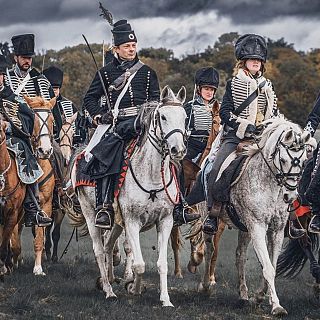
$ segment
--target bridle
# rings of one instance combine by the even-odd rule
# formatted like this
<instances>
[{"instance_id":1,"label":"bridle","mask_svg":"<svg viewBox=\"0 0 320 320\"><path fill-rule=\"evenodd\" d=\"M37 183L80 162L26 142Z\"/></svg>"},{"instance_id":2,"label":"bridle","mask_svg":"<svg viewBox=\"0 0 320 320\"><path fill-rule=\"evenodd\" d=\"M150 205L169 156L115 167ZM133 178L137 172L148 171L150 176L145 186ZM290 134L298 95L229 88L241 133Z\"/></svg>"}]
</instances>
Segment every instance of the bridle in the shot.
<instances>
[{"instance_id":1,"label":"bridle","mask_svg":"<svg viewBox=\"0 0 320 320\"><path fill-rule=\"evenodd\" d=\"M53 141L53 135L48 125L48 120L52 114L52 113L51 109L41 108L33 108L33 110L36 114L38 118L42 121L42 123L39 130L39 134L36 136L33 135L32 138L33 144L36 146L38 146L39 140L40 142L41 137L48 136L50 140L51 144ZM46 115L45 119L43 118L42 117L40 113L45 113ZM43 133L43 129L46 128L47 128L47 133ZM37 152L36 151L38 157L39 155L37 150Z\"/></svg>"},{"instance_id":2,"label":"bridle","mask_svg":"<svg viewBox=\"0 0 320 320\"><path fill-rule=\"evenodd\" d=\"M72 138L68 134L69 132L72 128L72 123L65 121L62 126L61 131L63 134L61 138L60 137L60 142L62 142L66 136L68 140L68 143L60 143L60 147L64 147L62 146L69 147L72 151ZM63 125L67 124L69 125L67 129L65 130L63 126L65 126Z\"/></svg>"},{"instance_id":3,"label":"bridle","mask_svg":"<svg viewBox=\"0 0 320 320\"><path fill-rule=\"evenodd\" d=\"M263 155L262 150L259 146L255 137L255 143L256 143L264 161L269 169L276 180L278 185L281 187L285 187L287 190L292 191L296 190L298 184L298 180L302 172L303 167L302 166L301 159L306 149L305 145L299 145L295 146L293 145L289 146L284 144L281 139L285 131L283 131L279 137L276 144L275 149L271 156L272 163L277 172L274 172L268 162ZM287 154L291 160L291 166L287 172L284 171L282 159L280 154L281 148L285 149ZM295 152L300 151L302 152L298 157L294 156L289 152L294 150ZM292 185L287 182L288 178L297 181L296 185ZM299 168L299 172L295 173L292 172L293 168L297 167ZM276 156L279 155L279 168L276 164Z\"/></svg>"},{"instance_id":4,"label":"bridle","mask_svg":"<svg viewBox=\"0 0 320 320\"><path fill-rule=\"evenodd\" d=\"M152 124L152 129L149 130L148 135L148 139L155 149L159 152L162 157L162 159L165 159L168 154L169 156L168 139L172 134L178 133L182 134L184 142L185 143L187 139L187 135L186 130L184 131L180 129L174 129L170 131L166 134L164 133L160 117L159 109L164 106L177 106L182 107L182 103L169 102L171 103L166 104L160 103L160 105L154 110ZM160 136L157 135L157 128L159 128L160 134Z\"/></svg>"}]
</instances>

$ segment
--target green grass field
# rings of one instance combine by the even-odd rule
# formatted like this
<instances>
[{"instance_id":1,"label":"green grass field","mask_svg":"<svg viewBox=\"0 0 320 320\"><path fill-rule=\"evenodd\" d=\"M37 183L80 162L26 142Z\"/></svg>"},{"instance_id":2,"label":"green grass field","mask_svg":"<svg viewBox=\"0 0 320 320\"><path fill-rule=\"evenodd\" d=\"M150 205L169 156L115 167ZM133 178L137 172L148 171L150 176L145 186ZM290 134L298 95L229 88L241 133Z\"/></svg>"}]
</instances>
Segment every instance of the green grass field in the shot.
<instances>
[{"instance_id":1,"label":"green grass field","mask_svg":"<svg viewBox=\"0 0 320 320\"><path fill-rule=\"evenodd\" d=\"M142 234L143 251L147 267L147 271L143 281L147 291L140 297L132 297L127 294L122 283L113 285L114 291L118 296L118 302L106 302L103 292L96 290L95 283L98 275L98 269L95 263L90 238L81 238L78 243L73 239L66 255L56 264L44 262L43 267L48 276L44 277L36 277L32 274L33 264L32 235L30 230L23 230L23 241L24 264L10 276L6 276L0 291L0 319L151 319L273 319L270 315L270 308L267 300L260 305L241 308L238 303L237 281L235 263L236 231L226 231L222 239L217 271L217 284L215 292L210 296L199 294L196 290L201 274L191 275L186 270L189 253L189 245L186 240L182 251L182 259L184 274L184 279L176 279L173 275L173 254L169 247L169 272L168 281L169 293L175 308L164 309L160 306L159 297L159 279L156 267L157 256L155 231ZM303 273L295 280L277 279L276 285L280 301L289 313L288 319L320 319L320 305L314 300L312 292L312 279L306 267ZM248 275L248 285L252 293L259 285L260 266L257 262L252 248L250 248L247 271ZM64 224L59 255L69 239L72 231L65 219ZM121 277L124 269L122 264L116 270L116 275Z\"/></svg>"}]
</instances>

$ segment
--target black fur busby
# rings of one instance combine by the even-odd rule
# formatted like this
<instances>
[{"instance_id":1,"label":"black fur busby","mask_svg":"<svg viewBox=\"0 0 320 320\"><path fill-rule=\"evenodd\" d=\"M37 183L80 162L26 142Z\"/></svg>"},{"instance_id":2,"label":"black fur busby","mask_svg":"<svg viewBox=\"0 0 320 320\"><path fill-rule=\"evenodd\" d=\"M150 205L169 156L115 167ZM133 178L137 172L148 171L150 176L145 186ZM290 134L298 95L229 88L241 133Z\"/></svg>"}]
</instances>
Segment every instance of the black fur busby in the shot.
<instances>
[{"instance_id":1,"label":"black fur busby","mask_svg":"<svg viewBox=\"0 0 320 320\"><path fill-rule=\"evenodd\" d=\"M265 40L262 36L254 34L246 34L242 36L236 41L235 48L235 55L238 60L251 59L257 59L261 60L265 62L267 58L267 45Z\"/></svg>"},{"instance_id":2,"label":"black fur busby","mask_svg":"<svg viewBox=\"0 0 320 320\"><path fill-rule=\"evenodd\" d=\"M114 45L118 46L124 43L131 42L137 42L137 39L134 32L131 27L131 25L126 21L128 20L120 20L115 23L114 22L112 33L113 33Z\"/></svg>"},{"instance_id":3,"label":"black fur busby","mask_svg":"<svg viewBox=\"0 0 320 320\"><path fill-rule=\"evenodd\" d=\"M1 55L0 56L0 72L1 74L5 74L6 73L6 69L9 68L9 64L8 64L6 59L5 56Z\"/></svg>"},{"instance_id":4,"label":"black fur busby","mask_svg":"<svg viewBox=\"0 0 320 320\"><path fill-rule=\"evenodd\" d=\"M217 70L212 67L205 67L196 71L194 79L196 85L200 87L203 86L211 86L215 88L218 88L219 82L219 74Z\"/></svg>"},{"instance_id":5,"label":"black fur busby","mask_svg":"<svg viewBox=\"0 0 320 320\"><path fill-rule=\"evenodd\" d=\"M63 81L63 71L57 67L53 66L52 66L48 68L44 70L43 69L43 73L47 79L48 79L51 84L52 87L56 87L61 88Z\"/></svg>"},{"instance_id":6,"label":"black fur busby","mask_svg":"<svg viewBox=\"0 0 320 320\"><path fill-rule=\"evenodd\" d=\"M34 41L34 35L32 34L23 34L21 35L17 35L12 37L11 41L14 49L14 54L18 56L24 56L31 57L35 54L34 49L35 42Z\"/></svg>"}]
</instances>

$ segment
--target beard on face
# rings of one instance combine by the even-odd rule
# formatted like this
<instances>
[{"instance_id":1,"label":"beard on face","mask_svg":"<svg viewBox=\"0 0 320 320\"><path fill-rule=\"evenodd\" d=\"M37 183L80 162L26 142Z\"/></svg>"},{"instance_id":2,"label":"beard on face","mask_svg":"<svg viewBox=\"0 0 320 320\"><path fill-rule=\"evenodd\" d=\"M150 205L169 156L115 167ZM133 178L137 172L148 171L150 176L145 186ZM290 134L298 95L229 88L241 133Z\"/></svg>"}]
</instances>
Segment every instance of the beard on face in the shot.
<instances>
[{"instance_id":1,"label":"beard on face","mask_svg":"<svg viewBox=\"0 0 320 320\"><path fill-rule=\"evenodd\" d=\"M18 64L18 65L20 69L20 70L25 71L26 71L30 68L30 64L28 63L23 63L25 64L20 65L22 64Z\"/></svg>"}]
</instances>

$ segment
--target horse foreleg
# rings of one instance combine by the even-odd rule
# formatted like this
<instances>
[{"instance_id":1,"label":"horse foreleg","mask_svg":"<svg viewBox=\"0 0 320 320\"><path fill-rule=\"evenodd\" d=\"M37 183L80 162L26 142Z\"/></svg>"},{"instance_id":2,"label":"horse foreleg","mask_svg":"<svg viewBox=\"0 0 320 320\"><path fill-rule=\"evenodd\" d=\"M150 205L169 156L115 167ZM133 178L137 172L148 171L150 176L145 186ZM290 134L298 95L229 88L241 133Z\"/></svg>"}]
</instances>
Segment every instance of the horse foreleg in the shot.
<instances>
[{"instance_id":1,"label":"horse foreleg","mask_svg":"<svg viewBox=\"0 0 320 320\"><path fill-rule=\"evenodd\" d=\"M79 194L78 198L81 206L81 208L87 224L89 233L92 240L94 254L99 268L101 279L102 289L105 293L107 299L112 299L116 298L111 285L108 279L108 274L106 264L106 257L103 246L101 233L101 229L95 227L95 209L93 205L95 202L95 189L91 187L79 187Z\"/></svg>"},{"instance_id":2,"label":"horse foreleg","mask_svg":"<svg viewBox=\"0 0 320 320\"><path fill-rule=\"evenodd\" d=\"M60 234L62 222L64 218L65 214L63 211L64 210L58 210L55 212L54 219L54 227L52 233L52 239L53 245L52 256L51 258L52 262L57 262L58 260L58 246L60 238Z\"/></svg>"},{"instance_id":3,"label":"horse foreleg","mask_svg":"<svg viewBox=\"0 0 320 320\"><path fill-rule=\"evenodd\" d=\"M126 233L133 255L133 266L134 276L135 276L133 285L128 285L127 289L130 294L139 295L141 294L141 288L142 276L145 271L145 263L142 255L140 243L140 226L138 222L133 220L125 221L125 227Z\"/></svg>"},{"instance_id":4,"label":"horse foreleg","mask_svg":"<svg viewBox=\"0 0 320 320\"><path fill-rule=\"evenodd\" d=\"M35 226L35 232L34 230L35 235L34 240L34 248L35 258L35 262L33 270L33 274L37 276L44 276L46 275L43 270L42 267L42 254L44 246L45 231L45 227L39 227Z\"/></svg>"},{"instance_id":5,"label":"horse foreleg","mask_svg":"<svg viewBox=\"0 0 320 320\"><path fill-rule=\"evenodd\" d=\"M269 257L266 241L266 227L257 224L252 226L252 229L250 234L252 241L253 246L259 261L262 267L263 271L263 275L267 282L268 283L271 295L270 296L271 301L272 309L271 313L278 316L287 314L287 311L280 305L278 296L277 295L275 287L275 269L272 264Z\"/></svg>"},{"instance_id":6,"label":"horse foreleg","mask_svg":"<svg viewBox=\"0 0 320 320\"><path fill-rule=\"evenodd\" d=\"M241 301L245 303L249 301L248 290L246 283L245 265L246 263L247 253L247 249L250 242L250 235L247 233L239 231L238 236L238 245L236 251L236 266L238 273L238 281L239 291L240 301Z\"/></svg>"},{"instance_id":7,"label":"horse foreleg","mask_svg":"<svg viewBox=\"0 0 320 320\"><path fill-rule=\"evenodd\" d=\"M220 221L219 225L218 230L213 239L214 241L214 252L211 259L210 270L210 282L214 284L216 283L215 273L217 260L219 251L219 243L222 235L225 229L225 223L222 221Z\"/></svg>"},{"instance_id":8,"label":"horse foreleg","mask_svg":"<svg viewBox=\"0 0 320 320\"><path fill-rule=\"evenodd\" d=\"M167 306L174 307L170 300L168 292L167 283L168 264L167 261L167 248L169 239L173 224L172 215L165 217L165 219L161 221L158 227L158 243L159 257L157 262L158 272L160 276L160 301L162 302L162 306Z\"/></svg>"},{"instance_id":9,"label":"horse foreleg","mask_svg":"<svg viewBox=\"0 0 320 320\"><path fill-rule=\"evenodd\" d=\"M183 278L182 273L180 261L180 257L179 252L181 245L180 231L179 227L173 227L170 235L171 239L171 244L174 255L174 259L175 265L174 273L177 278Z\"/></svg>"},{"instance_id":10,"label":"horse foreleg","mask_svg":"<svg viewBox=\"0 0 320 320\"><path fill-rule=\"evenodd\" d=\"M51 249L52 245L51 236L51 231L53 226L51 225L47 227L46 226L45 235L45 253L47 261L50 261L51 259Z\"/></svg>"},{"instance_id":11,"label":"horse foreleg","mask_svg":"<svg viewBox=\"0 0 320 320\"><path fill-rule=\"evenodd\" d=\"M23 259L21 253L21 233L23 226L22 228L22 223L17 223L19 224L16 224L13 230L11 237L11 248L13 256L13 263L15 268L17 268L21 265L23 264Z\"/></svg>"},{"instance_id":12,"label":"horse foreleg","mask_svg":"<svg viewBox=\"0 0 320 320\"><path fill-rule=\"evenodd\" d=\"M108 232L107 241L105 241L105 245L104 249L106 254L107 261L108 275L108 279L110 283L113 283L115 280L114 272L113 259L114 247L115 243L121 234L123 229L122 228L122 227L117 224L116 223L110 232Z\"/></svg>"},{"instance_id":13,"label":"horse foreleg","mask_svg":"<svg viewBox=\"0 0 320 320\"><path fill-rule=\"evenodd\" d=\"M133 255L132 250L127 239L127 237L125 237L123 244L124 250L126 254L125 265L124 279L126 280L130 280L133 279L133 272L132 268L133 262Z\"/></svg>"}]
</instances>

